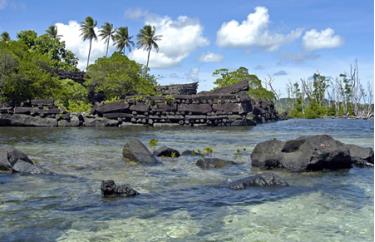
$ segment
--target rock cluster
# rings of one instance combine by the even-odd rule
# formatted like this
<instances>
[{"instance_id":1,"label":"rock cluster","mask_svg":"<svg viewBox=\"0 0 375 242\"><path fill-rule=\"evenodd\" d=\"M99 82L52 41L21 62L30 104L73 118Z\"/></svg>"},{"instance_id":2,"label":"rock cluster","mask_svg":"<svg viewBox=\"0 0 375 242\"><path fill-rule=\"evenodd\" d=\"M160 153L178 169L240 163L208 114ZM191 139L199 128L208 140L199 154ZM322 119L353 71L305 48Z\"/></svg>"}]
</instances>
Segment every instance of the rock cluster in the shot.
<instances>
[{"instance_id":1,"label":"rock cluster","mask_svg":"<svg viewBox=\"0 0 375 242\"><path fill-rule=\"evenodd\" d=\"M340 142L327 135L314 135L312 136L303 136L296 139L283 142L275 139L263 142L256 145L251 155L252 166L270 169L275 168L283 168L295 172L310 171L347 169L355 165L363 166L366 165L372 166L374 161L374 154L372 148L364 148L354 145L347 145Z\"/></svg>"},{"instance_id":2,"label":"rock cluster","mask_svg":"<svg viewBox=\"0 0 375 242\"><path fill-rule=\"evenodd\" d=\"M0 150L0 172L17 173L34 174L49 173L44 169L35 164L26 154L14 148L10 147L1 147Z\"/></svg>"},{"instance_id":3,"label":"rock cluster","mask_svg":"<svg viewBox=\"0 0 375 242\"><path fill-rule=\"evenodd\" d=\"M126 197L130 197L134 196L139 195L139 193L128 185L126 184L121 185L117 185L113 180L103 180L101 186L101 191L103 196L106 197L121 196Z\"/></svg>"},{"instance_id":4,"label":"rock cluster","mask_svg":"<svg viewBox=\"0 0 375 242\"><path fill-rule=\"evenodd\" d=\"M158 164L159 162L155 157L141 141L137 139L131 139L124 145L123 150L123 157L126 161L139 163L143 164L150 165Z\"/></svg>"},{"instance_id":5,"label":"rock cluster","mask_svg":"<svg viewBox=\"0 0 375 242\"><path fill-rule=\"evenodd\" d=\"M265 187L284 186L288 186L288 183L278 176L272 173L260 173L262 174L258 174L244 178L231 182L228 185L229 188L236 190L240 190L245 189L251 187Z\"/></svg>"}]
</instances>

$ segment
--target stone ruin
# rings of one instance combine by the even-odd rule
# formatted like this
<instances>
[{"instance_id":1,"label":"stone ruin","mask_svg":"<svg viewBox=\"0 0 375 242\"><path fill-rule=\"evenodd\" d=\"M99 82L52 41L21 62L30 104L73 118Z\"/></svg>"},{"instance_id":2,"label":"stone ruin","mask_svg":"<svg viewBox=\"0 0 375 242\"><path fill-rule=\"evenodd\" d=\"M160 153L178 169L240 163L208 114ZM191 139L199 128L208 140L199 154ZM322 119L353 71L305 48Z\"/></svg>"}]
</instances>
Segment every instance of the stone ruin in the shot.
<instances>
[{"instance_id":1,"label":"stone ruin","mask_svg":"<svg viewBox=\"0 0 375 242\"><path fill-rule=\"evenodd\" d=\"M214 90L214 91L196 94L184 95L180 93L197 93L197 83L182 85L177 85L163 86L162 96L134 97L128 97L123 100L114 103L96 106L93 110L93 114L109 119L118 120L124 125L131 124L139 124L156 126L171 125L204 126L246 126L279 119L277 113L272 102L258 101L250 98L247 93L249 86L246 80L232 86ZM174 92L179 93L175 95L170 95Z\"/></svg>"},{"instance_id":2,"label":"stone ruin","mask_svg":"<svg viewBox=\"0 0 375 242\"><path fill-rule=\"evenodd\" d=\"M156 91L162 95L193 95L197 94L198 83L196 82L192 83L184 84L176 84L161 86L157 86Z\"/></svg>"},{"instance_id":3,"label":"stone ruin","mask_svg":"<svg viewBox=\"0 0 375 242\"><path fill-rule=\"evenodd\" d=\"M160 96L129 96L122 100L108 104L99 104L95 106L90 114L84 114L68 113L61 110L56 107L53 100L34 100L24 103L20 106L14 107L0 104L0 126L49 126L54 127L58 126L67 127L84 126L91 127L114 126L142 125L157 126L248 126L271 121L275 121L279 119L273 103L269 101L255 100L249 97L248 92L249 86L247 81L243 81L232 86L214 90L210 92L197 93L197 83L179 85L159 86Z\"/></svg>"}]
</instances>

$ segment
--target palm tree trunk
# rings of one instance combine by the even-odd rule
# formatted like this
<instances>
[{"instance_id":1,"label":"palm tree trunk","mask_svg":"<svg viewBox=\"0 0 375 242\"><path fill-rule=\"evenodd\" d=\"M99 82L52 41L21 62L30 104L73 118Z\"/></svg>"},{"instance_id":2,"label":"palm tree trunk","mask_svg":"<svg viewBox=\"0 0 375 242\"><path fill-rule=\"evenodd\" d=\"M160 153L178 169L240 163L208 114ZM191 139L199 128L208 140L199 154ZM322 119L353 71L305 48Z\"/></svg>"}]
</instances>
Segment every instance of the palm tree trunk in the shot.
<instances>
[{"instance_id":1,"label":"palm tree trunk","mask_svg":"<svg viewBox=\"0 0 375 242\"><path fill-rule=\"evenodd\" d=\"M148 54L146 66L146 70L147 72L148 68L150 56L151 49L149 49Z\"/></svg>"},{"instance_id":2,"label":"palm tree trunk","mask_svg":"<svg viewBox=\"0 0 375 242\"><path fill-rule=\"evenodd\" d=\"M107 41L106 54L106 58L108 54L108 51L109 47L110 37L108 37Z\"/></svg>"},{"instance_id":3,"label":"palm tree trunk","mask_svg":"<svg viewBox=\"0 0 375 242\"><path fill-rule=\"evenodd\" d=\"M92 39L90 39L89 47L89 51L88 56L86 70L88 68L90 57L92 45Z\"/></svg>"}]
</instances>

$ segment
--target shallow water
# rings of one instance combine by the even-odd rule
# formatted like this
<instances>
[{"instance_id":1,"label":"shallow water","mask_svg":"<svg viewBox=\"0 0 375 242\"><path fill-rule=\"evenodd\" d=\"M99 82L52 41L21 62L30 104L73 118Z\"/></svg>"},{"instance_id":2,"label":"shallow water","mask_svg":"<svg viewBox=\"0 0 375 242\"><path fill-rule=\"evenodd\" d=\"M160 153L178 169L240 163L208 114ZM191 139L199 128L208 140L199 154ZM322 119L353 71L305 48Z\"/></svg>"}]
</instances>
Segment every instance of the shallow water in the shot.
<instances>
[{"instance_id":1,"label":"shallow water","mask_svg":"<svg viewBox=\"0 0 375 242\"><path fill-rule=\"evenodd\" d=\"M22 150L41 165L61 175L48 176L0 175L0 241L373 241L374 235L373 224L373 169L363 169L355 168L348 171L295 174L280 171L276 172L290 183L290 187L278 189L250 189L242 191L232 191L220 185L225 182L247 176L258 171L250 167L249 154L257 143L272 138L284 140L310 134L328 134L344 142L373 147L373 121L328 119L324 120L290 120L250 127L232 128L112 128L0 128L0 145L11 145ZM153 138L157 138L160 145L167 145L181 150L203 148L209 146L214 149L214 156L236 160L240 165L214 170L201 170L193 163L196 157L182 157L178 159L163 159L163 165L148 167L126 164L122 159L122 147L130 137L137 137L146 143ZM134 198L120 199L102 199L100 192L100 182L104 179L112 179L119 183L129 183L142 194ZM235 154L237 149L242 152Z\"/></svg>"}]
</instances>

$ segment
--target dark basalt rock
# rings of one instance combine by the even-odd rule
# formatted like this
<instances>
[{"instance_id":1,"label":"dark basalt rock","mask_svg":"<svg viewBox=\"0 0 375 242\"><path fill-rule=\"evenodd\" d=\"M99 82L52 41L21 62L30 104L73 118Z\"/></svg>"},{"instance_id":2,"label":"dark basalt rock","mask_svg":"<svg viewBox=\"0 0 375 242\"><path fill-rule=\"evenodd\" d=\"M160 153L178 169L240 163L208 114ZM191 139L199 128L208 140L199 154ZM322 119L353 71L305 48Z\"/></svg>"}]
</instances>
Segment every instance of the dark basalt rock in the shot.
<instances>
[{"instance_id":1,"label":"dark basalt rock","mask_svg":"<svg viewBox=\"0 0 375 242\"><path fill-rule=\"evenodd\" d=\"M371 148L367 149L356 146L352 146L346 145L338 141L327 135L316 135L312 136L303 136L296 139L284 142L276 140L271 140L257 144L257 145L251 155L252 165L257 167L266 168L285 168L291 171L298 172L307 171L330 170L346 169L351 168L353 163L361 164L364 162L369 163L373 162L373 152Z\"/></svg>"},{"instance_id":2,"label":"dark basalt rock","mask_svg":"<svg viewBox=\"0 0 375 242\"><path fill-rule=\"evenodd\" d=\"M57 120L53 118L44 118L37 116L32 116L24 114L0 114L0 125L5 126L19 126L40 127L56 127L57 125Z\"/></svg>"},{"instance_id":3,"label":"dark basalt rock","mask_svg":"<svg viewBox=\"0 0 375 242\"><path fill-rule=\"evenodd\" d=\"M14 148L10 147L1 147L0 150L0 172L17 173L34 174L49 173L44 169L35 164L26 154Z\"/></svg>"},{"instance_id":4,"label":"dark basalt rock","mask_svg":"<svg viewBox=\"0 0 375 242\"><path fill-rule=\"evenodd\" d=\"M192 150L186 150L182 152L181 155L184 156L198 156L202 155L202 154L196 151Z\"/></svg>"},{"instance_id":5,"label":"dark basalt rock","mask_svg":"<svg viewBox=\"0 0 375 242\"><path fill-rule=\"evenodd\" d=\"M162 146L153 152L154 155L158 157L171 157L176 158L174 157L179 157L180 155L179 151L172 148L166 146Z\"/></svg>"},{"instance_id":6,"label":"dark basalt rock","mask_svg":"<svg viewBox=\"0 0 375 242\"><path fill-rule=\"evenodd\" d=\"M217 168L221 168L225 166L230 165L236 164L234 161L226 160L218 158L203 158L198 160L197 159L196 164L197 166L203 169Z\"/></svg>"},{"instance_id":7,"label":"dark basalt rock","mask_svg":"<svg viewBox=\"0 0 375 242\"><path fill-rule=\"evenodd\" d=\"M229 188L236 190L240 190L245 189L249 187L267 187L284 186L288 186L288 183L278 176L272 173L262 173L264 174L259 174L240 179L235 181L231 182L228 184Z\"/></svg>"},{"instance_id":8,"label":"dark basalt rock","mask_svg":"<svg viewBox=\"0 0 375 242\"><path fill-rule=\"evenodd\" d=\"M215 94L235 94L239 93L243 91L248 91L249 89L249 82L248 80L244 80L240 82L233 85L227 87L221 88L216 89L208 93Z\"/></svg>"},{"instance_id":9,"label":"dark basalt rock","mask_svg":"<svg viewBox=\"0 0 375 242\"><path fill-rule=\"evenodd\" d=\"M373 167L374 161L374 154L373 149L368 147L366 148L351 144L349 144L345 146L349 149L352 161L357 166L363 167L368 166Z\"/></svg>"},{"instance_id":10,"label":"dark basalt rock","mask_svg":"<svg viewBox=\"0 0 375 242\"><path fill-rule=\"evenodd\" d=\"M139 193L128 185L126 184L120 185L116 185L114 181L112 180L103 180L101 186L101 191L103 196L106 197L118 196L129 197L139 195Z\"/></svg>"},{"instance_id":11,"label":"dark basalt rock","mask_svg":"<svg viewBox=\"0 0 375 242\"><path fill-rule=\"evenodd\" d=\"M106 104L98 106L95 107L93 111L94 114L98 113L99 114L112 113L116 113L125 112L129 110L129 104L124 102L116 102L114 103Z\"/></svg>"},{"instance_id":12,"label":"dark basalt rock","mask_svg":"<svg viewBox=\"0 0 375 242\"><path fill-rule=\"evenodd\" d=\"M131 139L124 145L123 150L123 158L127 161L129 161L144 164L148 164L152 165L154 164L158 164L159 162L155 157L140 140L136 139Z\"/></svg>"}]
</instances>

